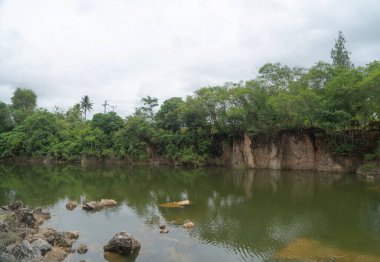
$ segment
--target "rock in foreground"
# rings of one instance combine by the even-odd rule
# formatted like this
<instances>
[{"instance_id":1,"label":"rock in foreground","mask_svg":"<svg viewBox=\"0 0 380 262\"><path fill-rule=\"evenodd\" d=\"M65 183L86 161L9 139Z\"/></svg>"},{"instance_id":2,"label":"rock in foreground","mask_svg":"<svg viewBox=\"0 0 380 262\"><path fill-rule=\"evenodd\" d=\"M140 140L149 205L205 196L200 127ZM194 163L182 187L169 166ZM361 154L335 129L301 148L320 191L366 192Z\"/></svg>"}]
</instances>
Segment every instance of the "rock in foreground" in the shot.
<instances>
[{"instance_id":1,"label":"rock in foreground","mask_svg":"<svg viewBox=\"0 0 380 262\"><path fill-rule=\"evenodd\" d=\"M74 231L70 232L59 232L53 229L41 227L42 222L51 217L50 211L39 208L32 209L24 206L19 200L9 205L0 207L0 261L13 261L30 262L51 261L58 262L64 260L76 239L79 237L79 233Z\"/></svg>"},{"instance_id":2,"label":"rock in foreground","mask_svg":"<svg viewBox=\"0 0 380 262\"><path fill-rule=\"evenodd\" d=\"M104 251L108 252L112 252L124 255L133 256L137 256L140 249L141 245L138 241L133 238L133 236L128 233L123 231L118 233L114 235L110 241L103 247Z\"/></svg>"}]
</instances>

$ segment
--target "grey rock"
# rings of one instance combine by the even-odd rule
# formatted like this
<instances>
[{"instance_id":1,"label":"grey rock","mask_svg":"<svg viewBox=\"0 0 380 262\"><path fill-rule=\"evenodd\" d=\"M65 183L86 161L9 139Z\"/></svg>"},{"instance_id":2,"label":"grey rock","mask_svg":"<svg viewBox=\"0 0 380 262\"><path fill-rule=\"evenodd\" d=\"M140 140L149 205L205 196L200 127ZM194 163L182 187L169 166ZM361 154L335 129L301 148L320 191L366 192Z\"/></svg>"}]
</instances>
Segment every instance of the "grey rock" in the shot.
<instances>
[{"instance_id":1,"label":"grey rock","mask_svg":"<svg viewBox=\"0 0 380 262\"><path fill-rule=\"evenodd\" d=\"M137 256L140 249L141 245L137 240L133 238L133 236L128 233L123 231L118 233L114 235L108 243L103 247L104 251L109 252L113 252L118 253L124 255L130 255Z\"/></svg>"},{"instance_id":2,"label":"grey rock","mask_svg":"<svg viewBox=\"0 0 380 262\"><path fill-rule=\"evenodd\" d=\"M38 208L34 210L33 213L37 215L39 217L44 218L42 219L46 220L51 218L51 214L50 211L46 210L47 209Z\"/></svg>"},{"instance_id":3,"label":"grey rock","mask_svg":"<svg viewBox=\"0 0 380 262\"><path fill-rule=\"evenodd\" d=\"M36 219L34 216L33 212L31 212L31 210L26 208L22 208L24 209L17 210L16 215L18 222L25 224L28 227L34 227L36 223Z\"/></svg>"},{"instance_id":4,"label":"grey rock","mask_svg":"<svg viewBox=\"0 0 380 262\"><path fill-rule=\"evenodd\" d=\"M49 228L43 234L43 239L47 241L50 245L60 247L64 249L64 250L68 252L70 251L73 244L78 238L79 236L79 232L75 231L63 232L57 232L56 230Z\"/></svg>"},{"instance_id":5,"label":"grey rock","mask_svg":"<svg viewBox=\"0 0 380 262\"><path fill-rule=\"evenodd\" d=\"M83 244L80 244L77 249L77 253L81 254L85 254L88 250L88 249L87 245Z\"/></svg>"},{"instance_id":6,"label":"grey rock","mask_svg":"<svg viewBox=\"0 0 380 262\"><path fill-rule=\"evenodd\" d=\"M84 203L82 207L83 210L92 211L96 211L102 209L106 207L110 207L118 205L117 204L117 202L115 200L111 199L101 199L101 201L93 201Z\"/></svg>"},{"instance_id":7,"label":"grey rock","mask_svg":"<svg viewBox=\"0 0 380 262\"><path fill-rule=\"evenodd\" d=\"M75 209L78 205L78 203L74 201L70 201L66 204L66 208L71 211Z\"/></svg>"},{"instance_id":8,"label":"grey rock","mask_svg":"<svg viewBox=\"0 0 380 262\"><path fill-rule=\"evenodd\" d=\"M46 241L40 238L30 244L34 250L38 250L42 255L44 255L53 248L52 247L47 241Z\"/></svg>"},{"instance_id":9,"label":"grey rock","mask_svg":"<svg viewBox=\"0 0 380 262\"><path fill-rule=\"evenodd\" d=\"M33 248L29 242L25 240L23 240L20 244L12 245L11 245L7 247L7 251L17 259L17 261L34 261L39 258L41 257L41 253L39 250L33 249Z\"/></svg>"},{"instance_id":10,"label":"grey rock","mask_svg":"<svg viewBox=\"0 0 380 262\"><path fill-rule=\"evenodd\" d=\"M17 210L22 208L23 207L23 203L20 201L16 201L8 205L9 209L13 210Z\"/></svg>"},{"instance_id":11,"label":"grey rock","mask_svg":"<svg viewBox=\"0 0 380 262\"><path fill-rule=\"evenodd\" d=\"M41 254L39 250L33 249L32 245L27 241L25 240L23 240L20 245L20 250L24 257L28 257L32 258L41 256Z\"/></svg>"},{"instance_id":12,"label":"grey rock","mask_svg":"<svg viewBox=\"0 0 380 262\"><path fill-rule=\"evenodd\" d=\"M16 257L10 254L6 253L0 253L0 261L9 262L15 262L17 261Z\"/></svg>"},{"instance_id":13,"label":"grey rock","mask_svg":"<svg viewBox=\"0 0 380 262\"><path fill-rule=\"evenodd\" d=\"M9 232L9 226L5 223L0 223L0 232L4 232L5 233Z\"/></svg>"},{"instance_id":14,"label":"grey rock","mask_svg":"<svg viewBox=\"0 0 380 262\"><path fill-rule=\"evenodd\" d=\"M8 245L6 248L6 252L10 253L11 254L15 253L14 252L14 248L15 249L17 245L15 243Z\"/></svg>"}]
</instances>

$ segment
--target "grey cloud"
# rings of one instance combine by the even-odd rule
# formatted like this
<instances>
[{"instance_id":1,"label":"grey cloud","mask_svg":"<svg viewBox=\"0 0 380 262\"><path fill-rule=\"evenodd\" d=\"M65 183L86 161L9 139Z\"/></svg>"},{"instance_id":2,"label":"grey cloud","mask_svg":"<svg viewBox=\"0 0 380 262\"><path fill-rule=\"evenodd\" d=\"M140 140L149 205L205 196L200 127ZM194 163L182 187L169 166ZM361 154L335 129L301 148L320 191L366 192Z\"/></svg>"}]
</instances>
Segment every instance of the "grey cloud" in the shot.
<instances>
[{"instance_id":1,"label":"grey cloud","mask_svg":"<svg viewBox=\"0 0 380 262\"><path fill-rule=\"evenodd\" d=\"M50 108L57 105L67 109L87 93L95 103L95 113L103 110L101 104L107 99L117 106L117 111L124 114L131 113L143 96L150 95L164 99L173 96L186 96L199 87L220 84L229 81L247 80L254 77L259 67L266 62L277 62L306 67L320 60L329 60L329 54L338 30L343 30L355 64L363 65L379 58L380 48L379 42L380 2L375 0L350 1L324 0L319 1L305 0L284 0L256 1L242 0L178 1L164 0L160 1L146 0L105 1L99 0L59 0L55 1L41 0L2 0L0 4L0 100L8 102L16 85L36 90L39 105Z\"/></svg>"}]
</instances>

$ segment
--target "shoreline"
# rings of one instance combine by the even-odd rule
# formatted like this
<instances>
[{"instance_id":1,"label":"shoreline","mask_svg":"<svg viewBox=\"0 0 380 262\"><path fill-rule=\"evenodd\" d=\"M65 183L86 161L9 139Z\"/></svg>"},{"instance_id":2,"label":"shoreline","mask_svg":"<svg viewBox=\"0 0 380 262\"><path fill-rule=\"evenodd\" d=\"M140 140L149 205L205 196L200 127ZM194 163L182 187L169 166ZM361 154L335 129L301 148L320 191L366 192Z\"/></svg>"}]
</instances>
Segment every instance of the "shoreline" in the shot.
<instances>
[{"instance_id":1,"label":"shoreline","mask_svg":"<svg viewBox=\"0 0 380 262\"><path fill-rule=\"evenodd\" d=\"M0 261L62 261L66 258L68 254L77 251L72 249L73 244L79 237L79 232L75 231L59 232L55 228L44 227L44 222L52 217L50 212L39 207L34 209L24 206L21 201L16 201L6 206L0 207Z\"/></svg>"}]
</instances>

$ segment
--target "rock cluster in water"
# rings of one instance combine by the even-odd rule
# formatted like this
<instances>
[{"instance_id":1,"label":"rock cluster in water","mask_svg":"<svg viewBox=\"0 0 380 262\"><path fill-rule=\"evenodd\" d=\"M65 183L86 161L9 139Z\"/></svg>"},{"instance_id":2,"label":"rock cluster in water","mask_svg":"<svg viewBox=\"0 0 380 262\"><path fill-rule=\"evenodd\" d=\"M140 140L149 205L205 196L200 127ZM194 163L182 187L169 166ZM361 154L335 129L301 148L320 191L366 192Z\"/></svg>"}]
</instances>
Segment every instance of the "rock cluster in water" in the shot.
<instances>
[{"instance_id":1,"label":"rock cluster in water","mask_svg":"<svg viewBox=\"0 0 380 262\"><path fill-rule=\"evenodd\" d=\"M41 208L34 209L23 206L22 202L17 201L7 206L0 207L0 261L19 261L23 262L30 261L63 261L69 253L75 252L72 248L73 244L79 237L79 232L75 231L63 232L59 232L52 228L46 228L41 226L43 222L51 217L50 212ZM133 259L137 257L141 246L140 242L135 239L128 233L123 231L114 235L104 247L104 255L114 253L128 256ZM101 201L93 201L82 204L82 208L87 211L97 211L107 207L111 207L117 205L116 201L112 199L101 199ZM183 201L168 203L159 205L165 207L182 207L192 205L188 199ZM79 254L84 254L88 251L88 247L83 243L75 250ZM74 210L79 204L74 201L69 201L66 205L67 210ZM169 231L164 223L159 226L161 234L168 233ZM186 221L182 228L194 228L194 223L190 221Z\"/></svg>"},{"instance_id":2,"label":"rock cluster in water","mask_svg":"<svg viewBox=\"0 0 380 262\"><path fill-rule=\"evenodd\" d=\"M34 209L26 207L25 208L21 202L17 201L7 206L0 207L0 261L62 261L67 255L71 251L73 243L79 238L79 232L59 232L54 229L41 227L41 225L45 220L50 218L50 212L46 210L39 208Z\"/></svg>"}]
</instances>

